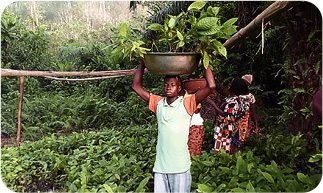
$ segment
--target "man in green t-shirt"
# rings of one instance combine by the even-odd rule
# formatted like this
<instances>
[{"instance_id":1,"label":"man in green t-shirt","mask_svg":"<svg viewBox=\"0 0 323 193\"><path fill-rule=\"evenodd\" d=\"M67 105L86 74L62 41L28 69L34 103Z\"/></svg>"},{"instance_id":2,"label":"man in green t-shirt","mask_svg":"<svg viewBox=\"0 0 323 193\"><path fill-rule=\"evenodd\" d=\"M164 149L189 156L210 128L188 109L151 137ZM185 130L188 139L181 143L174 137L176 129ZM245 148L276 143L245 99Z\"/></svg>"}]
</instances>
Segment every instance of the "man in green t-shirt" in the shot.
<instances>
[{"instance_id":1,"label":"man in green t-shirt","mask_svg":"<svg viewBox=\"0 0 323 193\"><path fill-rule=\"evenodd\" d=\"M179 94L182 89L181 81L179 76L166 76L164 79L164 86L163 90L165 97L163 97L152 94L144 89L142 85L142 79L145 66L142 57L141 61L136 72L134 77L133 88L139 96L149 103L149 110L153 111L156 114L158 123L158 137L156 149L156 158L153 170L154 174L154 192L190 192L191 183L190 164L191 166L190 156L187 144L191 117L199 103L209 95L215 88L215 81L211 69L207 66L205 70L208 86L199 90L194 94L184 98L184 97Z\"/></svg>"}]
</instances>

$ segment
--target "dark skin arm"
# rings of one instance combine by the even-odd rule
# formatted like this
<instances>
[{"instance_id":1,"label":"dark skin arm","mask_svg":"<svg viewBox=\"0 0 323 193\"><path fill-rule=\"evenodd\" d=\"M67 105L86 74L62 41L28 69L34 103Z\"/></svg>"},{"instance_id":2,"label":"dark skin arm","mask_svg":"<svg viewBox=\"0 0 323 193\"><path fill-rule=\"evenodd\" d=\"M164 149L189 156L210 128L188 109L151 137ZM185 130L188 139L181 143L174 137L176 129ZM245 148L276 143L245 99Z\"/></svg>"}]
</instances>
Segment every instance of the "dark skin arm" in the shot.
<instances>
[{"instance_id":1,"label":"dark skin arm","mask_svg":"<svg viewBox=\"0 0 323 193\"><path fill-rule=\"evenodd\" d=\"M205 100L213 106L218 114L224 117L228 115L228 113L223 112L216 104L211 98L207 97Z\"/></svg>"},{"instance_id":2,"label":"dark skin arm","mask_svg":"<svg viewBox=\"0 0 323 193\"><path fill-rule=\"evenodd\" d=\"M146 101L148 102L149 101L150 93L144 89L142 83L142 79L145 67L144 61L143 58L141 58L140 63L134 77L133 85L132 87L137 94ZM203 101L215 88L216 87L213 74L210 68L208 67L206 67L205 72L206 73L207 87L204 88L197 91L195 95L196 105L197 105Z\"/></svg>"},{"instance_id":3,"label":"dark skin arm","mask_svg":"<svg viewBox=\"0 0 323 193\"><path fill-rule=\"evenodd\" d=\"M222 95L228 97L230 93L231 92L227 89L224 89L218 86L217 85L216 90L217 92Z\"/></svg>"},{"instance_id":4,"label":"dark skin arm","mask_svg":"<svg viewBox=\"0 0 323 193\"><path fill-rule=\"evenodd\" d=\"M258 131L258 126L256 116L255 104L253 103L254 104L250 104L250 117L254 124L254 126L253 130L256 134ZM229 114L224 112L223 112L216 104L213 100L208 97L207 99L206 97L206 101L209 103L215 108L216 112L222 116L226 116Z\"/></svg>"},{"instance_id":5,"label":"dark skin arm","mask_svg":"<svg viewBox=\"0 0 323 193\"><path fill-rule=\"evenodd\" d=\"M197 105L202 102L205 98L215 90L216 86L213 74L210 68L211 67L206 67L205 70L206 78L207 82L207 86L202 89L198 90L195 94L196 105Z\"/></svg>"},{"instance_id":6,"label":"dark skin arm","mask_svg":"<svg viewBox=\"0 0 323 193\"><path fill-rule=\"evenodd\" d=\"M227 89L222 88L217 85L216 89L215 90L220 94L223 96L228 97L230 95L230 91ZM217 102L220 103L221 103L221 99L219 95L216 95Z\"/></svg>"},{"instance_id":7,"label":"dark skin arm","mask_svg":"<svg viewBox=\"0 0 323 193\"><path fill-rule=\"evenodd\" d=\"M254 132L257 133L258 131L258 126L256 116L255 104L253 103L254 104L250 104L250 115L252 122L253 120L254 126Z\"/></svg>"},{"instance_id":8,"label":"dark skin arm","mask_svg":"<svg viewBox=\"0 0 323 193\"><path fill-rule=\"evenodd\" d=\"M146 90L143 87L142 83L142 79L145 67L143 58L141 58L140 61L140 63L137 70L136 70L134 78L133 85L132 87L137 94L146 101L148 102L149 101L150 93Z\"/></svg>"}]
</instances>

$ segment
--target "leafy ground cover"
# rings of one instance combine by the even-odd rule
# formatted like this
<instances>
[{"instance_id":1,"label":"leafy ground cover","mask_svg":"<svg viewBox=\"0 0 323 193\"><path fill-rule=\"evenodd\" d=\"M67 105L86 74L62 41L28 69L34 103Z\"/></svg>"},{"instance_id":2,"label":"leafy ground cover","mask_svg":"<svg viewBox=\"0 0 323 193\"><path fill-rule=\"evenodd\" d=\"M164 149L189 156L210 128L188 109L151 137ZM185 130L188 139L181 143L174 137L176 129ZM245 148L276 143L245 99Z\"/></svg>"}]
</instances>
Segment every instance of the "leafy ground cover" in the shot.
<instances>
[{"instance_id":1,"label":"leafy ground cover","mask_svg":"<svg viewBox=\"0 0 323 193\"><path fill-rule=\"evenodd\" d=\"M79 133L75 132L67 136L57 136L53 134L38 141L22 144L20 148L13 147L1 149L1 163L2 179L7 186L14 191L47 191L96 192L136 192L153 191L152 178L152 169L154 161L157 132L155 125L146 125L144 126L133 126L116 129L105 129L99 132L87 131ZM303 157L297 157L294 151L302 152L306 151L305 141L299 135L288 138L274 138L275 143L290 143L295 144L282 150L277 149L278 153L287 155L285 162L265 154L260 154L256 151L251 149L231 155L222 152L218 154L209 149L205 149L200 157L193 156L194 160L191 169L193 181L192 186L192 191L205 192L219 191L224 192L272 192L281 191L286 192L309 191L317 186L321 178L320 154L312 156L305 153L297 154ZM270 143L263 143L262 148L270 150ZM297 159L299 163L288 164L290 159ZM261 141L272 140L272 138L268 137ZM302 170L297 166L305 164ZM207 125L206 130L212 130ZM254 142L260 140L255 137Z\"/></svg>"},{"instance_id":2,"label":"leafy ground cover","mask_svg":"<svg viewBox=\"0 0 323 193\"><path fill-rule=\"evenodd\" d=\"M79 133L75 132L68 136L64 136L56 137L54 134L41 140L23 145L19 148L12 148L2 149L1 155L2 179L8 187L15 191L48 191L50 190L90 192L105 191L121 192L128 191L140 191L149 190L146 186L149 179L152 178L151 171L151 167L153 163L155 140L154 130L150 128L133 127L129 128L123 128L119 130L109 129L99 132L94 131Z\"/></svg>"}]
</instances>

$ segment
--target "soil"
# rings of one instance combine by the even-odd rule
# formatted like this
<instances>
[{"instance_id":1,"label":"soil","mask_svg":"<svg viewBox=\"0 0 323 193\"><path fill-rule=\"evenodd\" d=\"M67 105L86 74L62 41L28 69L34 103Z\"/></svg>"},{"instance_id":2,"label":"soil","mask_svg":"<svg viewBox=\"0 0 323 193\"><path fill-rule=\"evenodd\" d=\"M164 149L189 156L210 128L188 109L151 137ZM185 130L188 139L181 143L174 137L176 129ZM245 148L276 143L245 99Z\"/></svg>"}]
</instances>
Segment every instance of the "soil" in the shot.
<instances>
[{"instance_id":1,"label":"soil","mask_svg":"<svg viewBox=\"0 0 323 193\"><path fill-rule=\"evenodd\" d=\"M12 147L16 145L15 138L13 136L9 136L1 134L1 148Z\"/></svg>"}]
</instances>

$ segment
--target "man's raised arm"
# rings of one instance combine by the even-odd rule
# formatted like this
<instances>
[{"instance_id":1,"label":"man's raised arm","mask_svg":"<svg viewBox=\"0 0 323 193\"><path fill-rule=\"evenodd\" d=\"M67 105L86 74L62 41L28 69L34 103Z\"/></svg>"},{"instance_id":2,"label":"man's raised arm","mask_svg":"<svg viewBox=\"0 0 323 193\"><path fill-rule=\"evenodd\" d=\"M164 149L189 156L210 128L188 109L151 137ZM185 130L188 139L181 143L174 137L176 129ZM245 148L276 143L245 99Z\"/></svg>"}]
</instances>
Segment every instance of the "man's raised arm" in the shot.
<instances>
[{"instance_id":1,"label":"man's raised arm","mask_svg":"<svg viewBox=\"0 0 323 193\"><path fill-rule=\"evenodd\" d=\"M146 101L148 102L149 101L150 93L144 89L142 83L142 79L145 67L144 61L142 57L140 60L140 65L139 65L137 70L136 70L132 87L137 94Z\"/></svg>"},{"instance_id":2,"label":"man's raised arm","mask_svg":"<svg viewBox=\"0 0 323 193\"><path fill-rule=\"evenodd\" d=\"M216 86L213 74L209 66L208 65L205 69L206 78L207 82L207 86L204 88L197 91L195 95L196 104L198 105L200 103L214 90Z\"/></svg>"}]
</instances>

